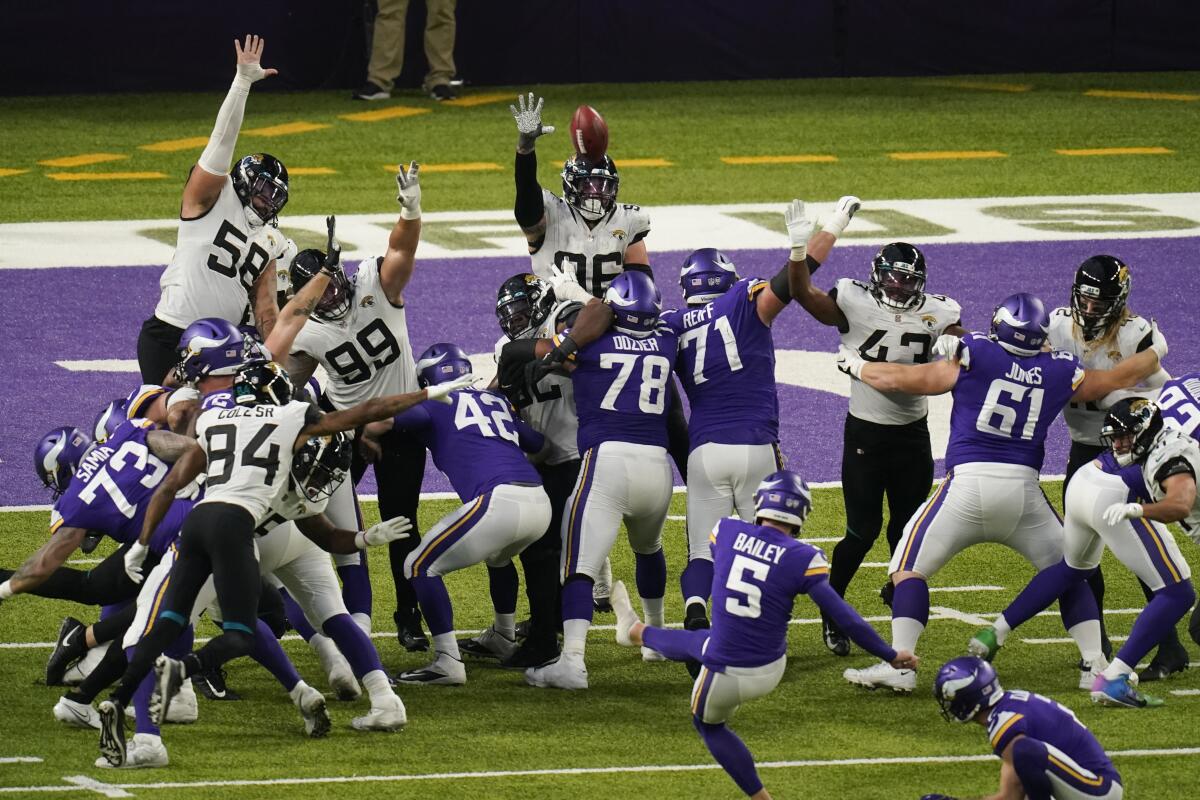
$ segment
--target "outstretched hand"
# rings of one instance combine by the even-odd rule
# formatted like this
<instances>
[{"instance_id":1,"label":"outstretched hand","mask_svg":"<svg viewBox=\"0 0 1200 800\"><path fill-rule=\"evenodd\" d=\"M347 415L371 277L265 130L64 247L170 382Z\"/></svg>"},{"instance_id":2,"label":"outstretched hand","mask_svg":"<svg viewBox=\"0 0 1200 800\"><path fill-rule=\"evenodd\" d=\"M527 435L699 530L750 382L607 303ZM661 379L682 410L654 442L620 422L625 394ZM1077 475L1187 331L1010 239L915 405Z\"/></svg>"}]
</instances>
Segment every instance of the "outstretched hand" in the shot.
<instances>
[{"instance_id":1,"label":"outstretched hand","mask_svg":"<svg viewBox=\"0 0 1200 800\"><path fill-rule=\"evenodd\" d=\"M247 35L244 45L235 39L234 43L237 56L237 76L247 78L250 83L278 74L277 70L272 68L264 69L260 63L266 40L256 35Z\"/></svg>"},{"instance_id":2,"label":"outstretched hand","mask_svg":"<svg viewBox=\"0 0 1200 800\"><path fill-rule=\"evenodd\" d=\"M535 104L535 95L530 91L527 102L525 96L519 95L517 99L519 108L510 104L510 110L517 125L519 135L518 144L518 151L525 153L531 152L534 148L536 139L540 136L554 132L554 126L543 125L541 121L541 114L544 103L544 98L537 98Z\"/></svg>"},{"instance_id":3,"label":"outstretched hand","mask_svg":"<svg viewBox=\"0 0 1200 800\"><path fill-rule=\"evenodd\" d=\"M415 219L421 217L421 189L419 181L419 163L411 160L407 168L402 164L398 167L397 180L398 191L397 200L401 206L401 216L406 219Z\"/></svg>"},{"instance_id":4,"label":"outstretched hand","mask_svg":"<svg viewBox=\"0 0 1200 800\"><path fill-rule=\"evenodd\" d=\"M325 261L322 266L322 271L330 274L335 273L340 262L341 248L339 243L336 238L336 215L331 215L326 218L327 228L327 245Z\"/></svg>"}]
</instances>

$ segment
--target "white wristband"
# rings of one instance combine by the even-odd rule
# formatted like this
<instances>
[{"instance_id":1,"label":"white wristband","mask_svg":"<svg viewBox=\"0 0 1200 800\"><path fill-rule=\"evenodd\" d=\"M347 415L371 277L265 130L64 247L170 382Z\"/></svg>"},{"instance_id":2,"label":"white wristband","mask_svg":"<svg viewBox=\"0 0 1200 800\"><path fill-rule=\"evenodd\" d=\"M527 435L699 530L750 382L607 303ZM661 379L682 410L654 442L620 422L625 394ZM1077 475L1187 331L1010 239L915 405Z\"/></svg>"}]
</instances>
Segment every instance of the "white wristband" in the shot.
<instances>
[{"instance_id":1,"label":"white wristband","mask_svg":"<svg viewBox=\"0 0 1200 800\"><path fill-rule=\"evenodd\" d=\"M366 536L364 531L358 531L355 535L355 546L361 550L366 550L369 546L366 540Z\"/></svg>"},{"instance_id":2,"label":"white wristband","mask_svg":"<svg viewBox=\"0 0 1200 800\"><path fill-rule=\"evenodd\" d=\"M789 258L793 263L802 263L806 261L807 255L807 245L796 247L792 247Z\"/></svg>"},{"instance_id":3,"label":"white wristband","mask_svg":"<svg viewBox=\"0 0 1200 800\"><path fill-rule=\"evenodd\" d=\"M406 206L401 206L400 216L402 219L409 220L421 219L421 209L419 203L412 210Z\"/></svg>"},{"instance_id":4,"label":"white wristband","mask_svg":"<svg viewBox=\"0 0 1200 800\"><path fill-rule=\"evenodd\" d=\"M0 583L0 600L6 600L14 596L15 593L11 587L11 580L6 580L2 583Z\"/></svg>"},{"instance_id":5,"label":"white wristband","mask_svg":"<svg viewBox=\"0 0 1200 800\"><path fill-rule=\"evenodd\" d=\"M838 238L850 222L850 218L843 214L835 214L833 218L822 224L822 230Z\"/></svg>"}]
</instances>

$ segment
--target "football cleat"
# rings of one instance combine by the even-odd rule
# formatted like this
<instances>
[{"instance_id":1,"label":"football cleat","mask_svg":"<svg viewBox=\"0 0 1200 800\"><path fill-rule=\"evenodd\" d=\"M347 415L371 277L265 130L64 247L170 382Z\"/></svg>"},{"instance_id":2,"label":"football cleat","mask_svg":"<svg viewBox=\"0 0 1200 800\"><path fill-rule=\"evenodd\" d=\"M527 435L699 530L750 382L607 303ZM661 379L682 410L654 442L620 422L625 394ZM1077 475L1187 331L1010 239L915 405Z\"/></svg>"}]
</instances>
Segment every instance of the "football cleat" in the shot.
<instances>
[{"instance_id":1,"label":"football cleat","mask_svg":"<svg viewBox=\"0 0 1200 800\"><path fill-rule=\"evenodd\" d=\"M569 690L582 690L588 688L588 675L582 654L564 653L557 661L544 667L531 668L526 670L525 674L526 682L534 687L545 688L551 687Z\"/></svg>"},{"instance_id":2,"label":"football cleat","mask_svg":"<svg viewBox=\"0 0 1200 800\"><path fill-rule=\"evenodd\" d=\"M1079 687L1081 690L1090 691L1095 679L1102 671L1108 667L1108 663L1102 656L1091 662L1087 662L1080 658L1078 664L1078 669L1080 670ZM1136 684L1136 677L1133 679Z\"/></svg>"},{"instance_id":3,"label":"football cleat","mask_svg":"<svg viewBox=\"0 0 1200 800\"><path fill-rule=\"evenodd\" d=\"M101 723L100 732L100 753L111 766L121 767L124 763L127 755L127 745L124 733L124 716L122 707L111 699L100 702L98 709Z\"/></svg>"},{"instance_id":4,"label":"football cleat","mask_svg":"<svg viewBox=\"0 0 1200 800\"><path fill-rule=\"evenodd\" d=\"M97 711L90 705L71 700L63 695L53 708L53 715L56 720L75 727L84 728L101 729L100 717Z\"/></svg>"},{"instance_id":5,"label":"football cleat","mask_svg":"<svg viewBox=\"0 0 1200 800\"><path fill-rule=\"evenodd\" d=\"M647 662L661 662L668 661L666 657L654 649L642 645L641 650L642 661Z\"/></svg>"},{"instance_id":6,"label":"football cleat","mask_svg":"<svg viewBox=\"0 0 1200 800\"><path fill-rule=\"evenodd\" d=\"M707 629L711 626L706 615L707 608L700 604L694 603L689 605L685 613L684 629L689 631ZM683 664L694 681L699 676L702 665L700 661L693 659L688 659Z\"/></svg>"},{"instance_id":7,"label":"football cleat","mask_svg":"<svg viewBox=\"0 0 1200 800\"><path fill-rule=\"evenodd\" d=\"M850 642L847 636L833 623L823 617L822 620L822 635L823 641L828 650L838 657L844 657L849 655L851 651Z\"/></svg>"},{"instance_id":8,"label":"football cleat","mask_svg":"<svg viewBox=\"0 0 1200 800\"><path fill-rule=\"evenodd\" d=\"M419 617L410 617L406 618L397 613L393 617L397 627L397 636L400 646L408 652L426 652L429 648L429 641L422 629Z\"/></svg>"},{"instance_id":9,"label":"football cleat","mask_svg":"<svg viewBox=\"0 0 1200 800\"><path fill-rule=\"evenodd\" d=\"M611 590L611 603L616 615L615 637L617 644L628 647L635 644L630 637L630 630L639 619L632 606L630 598L626 587L622 581L616 581Z\"/></svg>"},{"instance_id":10,"label":"football cleat","mask_svg":"<svg viewBox=\"0 0 1200 800\"><path fill-rule=\"evenodd\" d=\"M1102 674L1097 674L1090 688L1092 701L1102 705L1117 707L1141 708L1162 706L1164 702L1159 698L1140 693L1135 687L1137 681L1130 675L1122 675L1112 679L1107 678Z\"/></svg>"},{"instance_id":11,"label":"football cleat","mask_svg":"<svg viewBox=\"0 0 1200 800\"><path fill-rule=\"evenodd\" d=\"M293 698L293 702L301 714L307 735L312 738L320 738L325 736L330 732L331 722L327 711L325 697L313 687L306 685L296 687L300 690Z\"/></svg>"},{"instance_id":12,"label":"football cleat","mask_svg":"<svg viewBox=\"0 0 1200 800\"><path fill-rule=\"evenodd\" d=\"M1164 653L1164 648L1160 646L1159 651L1151 661L1148 667L1139 673L1140 682L1151 682L1165 679L1171 675L1185 671L1189 668L1189 657L1187 652L1181 645Z\"/></svg>"},{"instance_id":13,"label":"football cleat","mask_svg":"<svg viewBox=\"0 0 1200 800\"><path fill-rule=\"evenodd\" d=\"M198 718L198 712L197 695L190 679L184 679L178 692L172 701L165 722L173 724L191 724L196 722Z\"/></svg>"},{"instance_id":14,"label":"football cleat","mask_svg":"<svg viewBox=\"0 0 1200 800\"><path fill-rule=\"evenodd\" d=\"M466 672L462 661L442 652L437 652L435 659L424 667L402 673L399 677L400 682L408 684L461 685L466 684Z\"/></svg>"},{"instance_id":15,"label":"football cleat","mask_svg":"<svg viewBox=\"0 0 1200 800\"><path fill-rule=\"evenodd\" d=\"M142 733L136 733L129 744L124 762L118 766L124 769L151 768L168 766L169 762L168 754L160 736ZM95 766L101 768L113 768L118 765L112 764L107 757L101 757L95 761Z\"/></svg>"},{"instance_id":16,"label":"football cleat","mask_svg":"<svg viewBox=\"0 0 1200 800\"><path fill-rule=\"evenodd\" d=\"M518 646L515 639L510 639L495 630L495 626L491 626L475 637L468 639L459 640L458 645L462 654L477 658L504 659L516 652Z\"/></svg>"},{"instance_id":17,"label":"football cleat","mask_svg":"<svg viewBox=\"0 0 1200 800\"><path fill-rule=\"evenodd\" d=\"M865 669L846 669L843 674L844 679L851 683L873 690L879 688L889 688L898 693L909 694L916 688L916 670L896 669L886 662L882 661L873 666Z\"/></svg>"},{"instance_id":18,"label":"football cleat","mask_svg":"<svg viewBox=\"0 0 1200 800\"><path fill-rule=\"evenodd\" d=\"M611 561L606 557L600 572L593 584L593 603L595 611L604 613L611 612L613 608L610 601L611 589L613 581L611 565Z\"/></svg>"},{"instance_id":19,"label":"football cleat","mask_svg":"<svg viewBox=\"0 0 1200 800\"><path fill-rule=\"evenodd\" d=\"M241 699L240 695L226 686L226 674L223 668L218 667L211 670L194 675L191 679L196 690L207 699L217 701L236 701Z\"/></svg>"},{"instance_id":20,"label":"football cleat","mask_svg":"<svg viewBox=\"0 0 1200 800\"><path fill-rule=\"evenodd\" d=\"M994 628L989 626L976 632L968 644L967 649L968 654L982 659L986 661L991 662L1000 648Z\"/></svg>"},{"instance_id":21,"label":"football cleat","mask_svg":"<svg viewBox=\"0 0 1200 800\"><path fill-rule=\"evenodd\" d=\"M165 655L161 655L156 659L154 668L156 676L155 687L149 703L149 711L153 722L160 727L164 724L169 714L172 702L181 689L184 678L182 663Z\"/></svg>"},{"instance_id":22,"label":"football cleat","mask_svg":"<svg viewBox=\"0 0 1200 800\"><path fill-rule=\"evenodd\" d=\"M48 686L63 686L66 670L85 655L88 649L85 639L86 625L77 619L67 616L61 623L54 648L46 664L45 681Z\"/></svg>"},{"instance_id":23,"label":"football cleat","mask_svg":"<svg viewBox=\"0 0 1200 800\"><path fill-rule=\"evenodd\" d=\"M339 701L352 701L361 697L361 688L348 661L330 638L322 634L315 634L308 644L316 653L323 669L328 678L329 686Z\"/></svg>"},{"instance_id":24,"label":"football cleat","mask_svg":"<svg viewBox=\"0 0 1200 800\"><path fill-rule=\"evenodd\" d=\"M400 698L394 694L389 697L383 698L377 706L373 701L372 707L366 715L354 718L351 723L353 729L361 731L382 731L387 732L399 730L407 724L406 708Z\"/></svg>"},{"instance_id":25,"label":"football cleat","mask_svg":"<svg viewBox=\"0 0 1200 800\"><path fill-rule=\"evenodd\" d=\"M507 669L525 669L544 666L557 660L560 655L557 640L538 641L526 639L511 655L500 660L500 667Z\"/></svg>"}]
</instances>

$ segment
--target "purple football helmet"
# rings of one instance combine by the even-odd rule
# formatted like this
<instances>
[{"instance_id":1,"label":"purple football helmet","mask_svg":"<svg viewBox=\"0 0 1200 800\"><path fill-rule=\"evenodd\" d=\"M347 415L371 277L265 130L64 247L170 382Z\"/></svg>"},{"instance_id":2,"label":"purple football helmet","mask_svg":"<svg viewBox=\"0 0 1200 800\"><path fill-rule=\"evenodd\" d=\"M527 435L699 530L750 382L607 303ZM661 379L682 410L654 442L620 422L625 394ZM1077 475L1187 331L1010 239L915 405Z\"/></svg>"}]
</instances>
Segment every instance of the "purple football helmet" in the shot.
<instances>
[{"instance_id":1,"label":"purple football helmet","mask_svg":"<svg viewBox=\"0 0 1200 800\"><path fill-rule=\"evenodd\" d=\"M756 490L754 497L756 519L767 519L794 526L799 532L812 507L812 494L806 482L796 473L789 470L780 470L765 477Z\"/></svg>"},{"instance_id":2,"label":"purple football helmet","mask_svg":"<svg viewBox=\"0 0 1200 800\"><path fill-rule=\"evenodd\" d=\"M422 388L454 380L471 372L472 368L468 355L457 345L443 342L432 345L422 352L417 361L416 366L419 384Z\"/></svg>"},{"instance_id":3,"label":"purple football helmet","mask_svg":"<svg viewBox=\"0 0 1200 800\"><path fill-rule=\"evenodd\" d=\"M738 281L739 277L735 265L721 252L714 248L703 248L693 252L686 260L680 272L680 282L687 305L703 305L722 295Z\"/></svg>"},{"instance_id":4,"label":"purple football helmet","mask_svg":"<svg viewBox=\"0 0 1200 800\"><path fill-rule=\"evenodd\" d=\"M981 710L989 707L1000 700L1003 692L996 673L991 664L975 656L960 656L943 664L935 678L934 695L940 706L942 715L948 720L968 722Z\"/></svg>"},{"instance_id":5,"label":"purple football helmet","mask_svg":"<svg viewBox=\"0 0 1200 800\"><path fill-rule=\"evenodd\" d=\"M1032 356L1040 352L1047 339L1050 320L1044 304L1038 297L1027 293L1018 293L1007 298L995 309L991 324L991 338L997 341L1006 351L1019 356Z\"/></svg>"},{"instance_id":6,"label":"purple football helmet","mask_svg":"<svg viewBox=\"0 0 1200 800\"><path fill-rule=\"evenodd\" d=\"M93 426L93 438L96 443L103 443L113 434L120 425L128 419L126 411L127 407L127 398L118 398L107 404L98 415Z\"/></svg>"},{"instance_id":7,"label":"purple football helmet","mask_svg":"<svg viewBox=\"0 0 1200 800\"><path fill-rule=\"evenodd\" d=\"M650 277L643 272L635 271L624 271L613 280L605 294L603 300L615 314L614 328L639 337L653 332L658 323L661 310L661 293Z\"/></svg>"},{"instance_id":8,"label":"purple football helmet","mask_svg":"<svg viewBox=\"0 0 1200 800\"><path fill-rule=\"evenodd\" d=\"M176 378L181 383L192 383L205 376L234 375L246 359L245 339L236 326L225 320L217 318L203 318L194 322L185 329L180 340L180 360L176 367Z\"/></svg>"},{"instance_id":9,"label":"purple football helmet","mask_svg":"<svg viewBox=\"0 0 1200 800\"><path fill-rule=\"evenodd\" d=\"M49 432L40 439L35 448L35 469L43 484L52 491L55 499L64 492L84 455L93 443L91 438L82 430L72 427L60 427Z\"/></svg>"}]
</instances>

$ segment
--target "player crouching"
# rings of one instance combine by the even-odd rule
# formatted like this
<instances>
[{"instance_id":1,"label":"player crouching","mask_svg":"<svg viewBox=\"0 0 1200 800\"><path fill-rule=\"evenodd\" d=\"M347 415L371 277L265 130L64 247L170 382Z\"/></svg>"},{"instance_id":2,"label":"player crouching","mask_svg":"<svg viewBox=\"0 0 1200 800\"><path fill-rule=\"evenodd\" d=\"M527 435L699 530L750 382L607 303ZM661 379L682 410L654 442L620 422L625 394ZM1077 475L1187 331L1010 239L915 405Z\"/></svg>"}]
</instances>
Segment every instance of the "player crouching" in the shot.
<instances>
[{"instance_id":1,"label":"player crouching","mask_svg":"<svg viewBox=\"0 0 1200 800\"><path fill-rule=\"evenodd\" d=\"M692 692L693 723L713 756L746 794L757 800L770 797L759 778L750 752L726 724L743 701L765 696L780 683L786 664L786 637L795 596L806 593L857 645L900 668L915 669L918 659L909 652L893 650L828 583L829 567L821 550L796 539L813 504L807 484L794 472L783 470L767 476L755 491L755 523L729 518L719 520L710 538L714 565L711 630L671 630L647 626L638 620L622 582L615 584L611 601L617 614L616 641L624 646L645 645L675 661L698 660L703 665Z\"/></svg>"}]
</instances>

